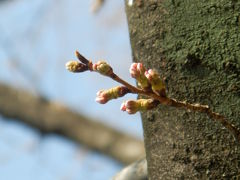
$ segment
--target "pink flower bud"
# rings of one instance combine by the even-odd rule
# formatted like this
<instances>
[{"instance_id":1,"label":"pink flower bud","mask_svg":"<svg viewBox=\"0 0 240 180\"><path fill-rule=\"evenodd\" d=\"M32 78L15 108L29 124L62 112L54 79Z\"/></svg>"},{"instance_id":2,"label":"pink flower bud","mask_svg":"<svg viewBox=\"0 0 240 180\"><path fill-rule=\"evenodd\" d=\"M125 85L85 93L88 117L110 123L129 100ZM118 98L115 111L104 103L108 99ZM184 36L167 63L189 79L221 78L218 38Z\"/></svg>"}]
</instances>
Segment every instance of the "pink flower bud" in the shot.
<instances>
[{"instance_id":1,"label":"pink flower bud","mask_svg":"<svg viewBox=\"0 0 240 180\"><path fill-rule=\"evenodd\" d=\"M145 72L145 75L151 85L153 91L159 95L164 96L166 96L165 88L165 84L164 83L157 72L158 71L152 70L154 69L149 69L149 70Z\"/></svg>"},{"instance_id":2,"label":"pink flower bud","mask_svg":"<svg viewBox=\"0 0 240 180\"><path fill-rule=\"evenodd\" d=\"M139 77L140 74L139 73L137 70L137 64L139 63L132 63L129 70L132 77L135 78Z\"/></svg>"},{"instance_id":3,"label":"pink flower bud","mask_svg":"<svg viewBox=\"0 0 240 180\"><path fill-rule=\"evenodd\" d=\"M151 69L147 70L149 71L145 71L145 75L149 81L152 81L154 73L155 72Z\"/></svg>"},{"instance_id":4,"label":"pink flower bud","mask_svg":"<svg viewBox=\"0 0 240 180\"><path fill-rule=\"evenodd\" d=\"M96 63L95 62L92 66L92 69L96 71L97 69L98 64Z\"/></svg>"},{"instance_id":5,"label":"pink flower bud","mask_svg":"<svg viewBox=\"0 0 240 180\"><path fill-rule=\"evenodd\" d=\"M123 102L120 107L120 110L125 111L126 111L126 107L125 102Z\"/></svg>"},{"instance_id":6,"label":"pink flower bud","mask_svg":"<svg viewBox=\"0 0 240 180\"><path fill-rule=\"evenodd\" d=\"M142 63L137 63L137 70L141 73L139 74L144 74L145 72L145 68Z\"/></svg>"},{"instance_id":7,"label":"pink flower bud","mask_svg":"<svg viewBox=\"0 0 240 180\"><path fill-rule=\"evenodd\" d=\"M108 64L104 61L98 61L98 62L93 64L92 67L93 70L98 72L103 75L108 76L112 74L113 72L113 71L110 65Z\"/></svg>"},{"instance_id":8,"label":"pink flower bud","mask_svg":"<svg viewBox=\"0 0 240 180\"><path fill-rule=\"evenodd\" d=\"M139 79L141 75L144 75L145 69L145 68L142 63L132 63L129 70L132 77L138 79Z\"/></svg>"},{"instance_id":9,"label":"pink flower bud","mask_svg":"<svg viewBox=\"0 0 240 180\"><path fill-rule=\"evenodd\" d=\"M97 102L101 104L104 104L108 102L109 100L108 96L105 90L102 90L97 92L97 96L95 100Z\"/></svg>"},{"instance_id":10,"label":"pink flower bud","mask_svg":"<svg viewBox=\"0 0 240 180\"><path fill-rule=\"evenodd\" d=\"M108 102L109 100L119 98L117 97L121 97L130 92L128 88L124 86L119 86L106 90L102 90L97 92L97 96L95 100L99 103L102 104L104 104Z\"/></svg>"},{"instance_id":11,"label":"pink flower bud","mask_svg":"<svg viewBox=\"0 0 240 180\"><path fill-rule=\"evenodd\" d=\"M123 111L127 111L128 114L135 114L138 110L138 105L137 101L133 100L129 100L124 102L123 102L120 109Z\"/></svg>"},{"instance_id":12,"label":"pink flower bud","mask_svg":"<svg viewBox=\"0 0 240 180\"><path fill-rule=\"evenodd\" d=\"M122 103L120 109L123 111L127 111L128 114L134 114L139 111L142 111L151 109L156 107L159 103L160 102L152 99L139 99L137 100L129 100Z\"/></svg>"},{"instance_id":13,"label":"pink flower bud","mask_svg":"<svg viewBox=\"0 0 240 180\"><path fill-rule=\"evenodd\" d=\"M131 65L129 70L132 77L136 79L138 83L139 86L145 89L146 88L150 87L149 86L148 82L144 74L145 72L145 68L142 63L132 63L132 65Z\"/></svg>"}]
</instances>

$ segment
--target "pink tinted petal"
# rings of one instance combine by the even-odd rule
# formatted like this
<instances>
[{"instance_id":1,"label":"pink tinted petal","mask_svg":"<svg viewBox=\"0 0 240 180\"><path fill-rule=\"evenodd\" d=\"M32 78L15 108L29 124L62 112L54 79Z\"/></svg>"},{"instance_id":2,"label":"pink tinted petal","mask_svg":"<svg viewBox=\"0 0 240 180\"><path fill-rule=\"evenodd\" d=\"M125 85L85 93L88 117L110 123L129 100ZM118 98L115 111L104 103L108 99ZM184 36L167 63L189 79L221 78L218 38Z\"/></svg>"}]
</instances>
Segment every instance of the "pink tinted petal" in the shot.
<instances>
[{"instance_id":1,"label":"pink tinted petal","mask_svg":"<svg viewBox=\"0 0 240 180\"><path fill-rule=\"evenodd\" d=\"M136 112L129 109L126 110L128 114L135 114Z\"/></svg>"},{"instance_id":2,"label":"pink tinted petal","mask_svg":"<svg viewBox=\"0 0 240 180\"><path fill-rule=\"evenodd\" d=\"M92 66L93 71L94 70L97 70L97 66L98 66L95 62Z\"/></svg>"},{"instance_id":3,"label":"pink tinted petal","mask_svg":"<svg viewBox=\"0 0 240 180\"><path fill-rule=\"evenodd\" d=\"M129 70L130 74L136 74L136 71L131 69Z\"/></svg>"},{"instance_id":4,"label":"pink tinted petal","mask_svg":"<svg viewBox=\"0 0 240 180\"><path fill-rule=\"evenodd\" d=\"M97 102L101 104L103 104L107 103L108 100L104 98L100 97L98 97L94 100Z\"/></svg>"},{"instance_id":5,"label":"pink tinted petal","mask_svg":"<svg viewBox=\"0 0 240 180\"><path fill-rule=\"evenodd\" d=\"M121 105L120 109L123 111L126 111L126 107L124 101Z\"/></svg>"},{"instance_id":6,"label":"pink tinted petal","mask_svg":"<svg viewBox=\"0 0 240 180\"><path fill-rule=\"evenodd\" d=\"M125 106L128 110L129 106L129 101L131 100L127 100L126 102L125 100Z\"/></svg>"},{"instance_id":7,"label":"pink tinted petal","mask_svg":"<svg viewBox=\"0 0 240 180\"><path fill-rule=\"evenodd\" d=\"M133 100L129 100L125 102L125 105L127 109L131 109L130 108L132 109L135 105L137 103Z\"/></svg>"},{"instance_id":8,"label":"pink tinted petal","mask_svg":"<svg viewBox=\"0 0 240 180\"><path fill-rule=\"evenodd\" d=\"M137 70L141 73L142 73L146 70L145 69L142 63L138 63L137 66Z\"/></svg>"},{"instance_id":9,"label":"pink tinted petal","mask_svg":"<svg viewBox=\"0 0 240 180\"><path fill-rule=\"evenodd\" d=\"M148 72L151 76L152 75L154 74L154 71L151 69L149 69Z\"/></svg>"},{"instance_id":10,"label":"pink tinted petal","mask_svg":"<svg viewBox=\"0 0 240 180\"><path fill-rule=\"evenodd\" d=\"M147 72L149 71L145 71L145 76L149 79L150 74Z\"/></svg>"},{"instance_id":11,"label":"pink tinted petal","mask_svg":"<svg viewBox=\"0 0 240 180\"><path fill-rule=\"evenodd\" d=\"M149 73L148 72L148 71L145 71L144 75L145 74L146 77Z\"/></svg>"},{"instance_id":12,"label":"pink tinted petal","mask_svg":"<svg viewBox=\"0 0 240 180\"><path fill-rule=\"evenodd\" d=\"M129 114L135 114L137 112L136 105L136 101L132 100L128 100L124 102L124 104L123 102L121 106L121 110L125 111Z\"/></svg>"},{"instance_id":13,"label":"pink tinted petal","mask_svg":"<svg viewBox=\"0 0 240 180\"><path fill-rule=\"evenodd\" d=\"M130 67L130 69L135 69L136 71L137 67L137 63L132 63Z\"/></svg>"},{"instance_id":14,"label":"pink tinted petal","mask_svg":"<svg viewBox=\"0 0 240 180\"><path fill-rule=\"evenodd\" d=\"M103 98L101 97L97 97L96 96L95 101L99 103L101 102Z\"/></svg>"},{"instance_id":15,"label":"pink tinted petal","mask_svg":"<svg viewBox=\"0 0 240 180\"><path fill-rule=\"evenodd\" d=\"M137 64L136 63L132 63L129 70L130 74L137 72L136 71Z\"/></svg>"},{"instance_id":16,"label":"pink tinted petal","mask_svg":"<svg viewBox=\"0 0 240 180\"><path fill-rule=\"evenodd\" d=\"M102 96L101 95L104 90L99 90L101 91L98 91L96 95L98 96Z\"/></svg>"},{"instance_id":17,"label":"pink tinted petal","mask_svg":"<svg viewBox=\"0 0 240 180\"><path fill-rule=\"evenodd\" d=\"M137 63L137 69L141 69L142 67L142 63Z\"/></svg>"},{"instance_id":18,"label":"pink tinted petal","mask_svg":"<svg viewBox=\"0 0 240 180\"><path fill-rule=\"evenodd\" d=\"M131 114L131 111L128 109L126 110L128 114Z\"/></svg>"},{"instance_id":19,"label":"pink tinted petal","mask_svg":"<svg viewBox=\"0 0 240 180\"><path fill-rule=\"evenodd\" d=\"M147 71L145 71L145 75L148 80L151 81L152 79L152 70L151 69Z\"/></svg>"}]
</instances>

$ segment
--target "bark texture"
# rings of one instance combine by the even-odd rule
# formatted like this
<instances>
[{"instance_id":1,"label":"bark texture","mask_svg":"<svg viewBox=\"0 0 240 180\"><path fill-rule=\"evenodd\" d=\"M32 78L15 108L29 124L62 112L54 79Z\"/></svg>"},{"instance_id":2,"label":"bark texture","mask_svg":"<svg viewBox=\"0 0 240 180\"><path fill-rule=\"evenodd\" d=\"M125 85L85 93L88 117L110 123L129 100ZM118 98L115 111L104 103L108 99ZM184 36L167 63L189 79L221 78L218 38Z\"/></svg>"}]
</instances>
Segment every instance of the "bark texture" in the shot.
<instances>
[{"instance_id":1,"label":"bark texture","mask_svg":"<svg viewBox=\"0 0 240 180\"><path fill-rule=\"evenodd\" d=\"M233 0L134 0L132 6L128 6L128 1L126 1L126 9L129 27L132 50L133 60L139 62L143 62L147 68L156 68L166 80L168 88L168 96L181 100L185 100L191 103L199 103L209 105L214 111L224 115L236 126L240 127L240 1ZM142 114L144 133L144 138L148 167L148 171L149 179L236 179L240 177L240 146L235 140L231 134L219 124L208 118L205 114L186 111L182 109L177 109L160 105L157 109Z\"/></svg>"},{"instance_id":2,"label":"bark texture","mask_svg":"<svg viewBox=\"0 0 240 180\"><path fill-rule=\"evenodd\" d=\"M143 143L139 140L111 128L99 122L94 121L77 113L74 112L58 103L52 102L40 97L33 96L32 94L22 90L18 90L4 84L0 84L0 114L8 118L13 118L35 127L46 133L58 133L87 146L92 149L108 155L123 163L128 164L133 162L144 156L144 150Z\"/></svg>"}]
</instances>

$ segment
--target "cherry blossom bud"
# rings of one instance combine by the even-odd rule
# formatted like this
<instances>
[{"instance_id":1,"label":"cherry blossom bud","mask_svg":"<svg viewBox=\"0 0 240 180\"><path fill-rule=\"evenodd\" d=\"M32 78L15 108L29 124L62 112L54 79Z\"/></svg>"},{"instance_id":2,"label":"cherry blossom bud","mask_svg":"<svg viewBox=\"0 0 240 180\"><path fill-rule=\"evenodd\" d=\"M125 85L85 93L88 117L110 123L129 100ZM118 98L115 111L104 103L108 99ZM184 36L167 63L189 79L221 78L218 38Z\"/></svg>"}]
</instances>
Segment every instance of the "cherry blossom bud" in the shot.
<instances>
[{"instance_id":1,"label":"cherry blossom bud","mask_svg":"<svg viewBox=\"0 0 240 180\"><path fill-rule=\"evenodd\" d=\"M109 100L108 95L105 90L102 90L97 92L97 96L95 100L97 102L101 104L104 104L108 102Z\"/></svg>"},{"instance_id":2,"label":"cherry blossom bud","mask_svg":"<svg viewBox=\"0 0 240 180\"><path fill-rule=\"evenodd\" d=\"M149 84L147 79L144 74L146 70L142 63L132 63L132 65L131 65L129 70L132 77L136 79L138 83L138 85L144 89L149 87Z\"/></svg>"},{"instance_id":3,"label":"cherry blossom bud","mask_svg":"<svg viewBox=\"0 0 240 180\"><path fill-rule=\"evenodd\" d=\"M122 111L127 111L128 114L135 114L138 110L139 112L138 104L136 100L129 100L124 102L123 102L120 108Z\"/></svg>"},{"instance_id":4,"label":"cherry blossom bud","mask_svg":"<svg viewBox=\"0 0 240 180\"><path fill-rule=\"evenodd\" d=\"M130 100L123 102L120 108L123 111L127 111L128 114L134 114L139 111L142 111L151 109L157 106L159 103L158 101L151 99L139 99L137 100Z\"/></svg>"},{"instance_id":5,"label":"cherry blossom bud","mask_svg":"<svg viewBox=\"0 0 240 180\"><path fill-rule=\"evenodd\" d=\"M88 67L85 65L79 62L75 61L71 61L67 62L65 66L67 67L65 68L71 72L83 72L88 70Z\"/></svg>"},{"instance_id":6,"label":"cherry blossom bud","mask_svg":"<svg viewBox=\"0 0 240 180\"><path fill-rule=\"evenodd\" d=\"M98 61L98 62L93 64L92 67L93 70L98 72L103 75L108 76L112 74L113 72L113 71L110 65L108 64L104 61Z\"/></svg>"},{"instance_id":7,"label":"cherry blossom bud","mask_svg":"<svg viewBox=\"0 0 240 180\"><path fill-rule=\"evenodd\" d=\"M135 78L139 77L139 72L137 70L137 64L139 63L132 63L130 67L129 71L132 77Z\"/></svg>"},{"instance_id":8,"label":"cherry blossom bud","mask_svg":"<svg viewBox=\"0 0 240 180\"><path fill-rule=\"evenodd\" d=\"M106 90L102 90L97 92L97 96L95 100L99 103L102 104L104 104L108 102L109 100L119 98L117 97L121 97L130 92L128 88L124 86L119 86Z\"/></svg>"},{"instance_id":9,"label":"cherry blossom bud","mask_svg":"<svg viewBox=\"0 0 240 180\"><path fill-rule=\"evenodd\" d=\"M157 72L155 70L151 69L149 69L149 70L145 72L145 75L152 87L152 90L159 95L164 96L166 96L165 88L165 84L164 83Z\"/></svg>"}]
</instances>

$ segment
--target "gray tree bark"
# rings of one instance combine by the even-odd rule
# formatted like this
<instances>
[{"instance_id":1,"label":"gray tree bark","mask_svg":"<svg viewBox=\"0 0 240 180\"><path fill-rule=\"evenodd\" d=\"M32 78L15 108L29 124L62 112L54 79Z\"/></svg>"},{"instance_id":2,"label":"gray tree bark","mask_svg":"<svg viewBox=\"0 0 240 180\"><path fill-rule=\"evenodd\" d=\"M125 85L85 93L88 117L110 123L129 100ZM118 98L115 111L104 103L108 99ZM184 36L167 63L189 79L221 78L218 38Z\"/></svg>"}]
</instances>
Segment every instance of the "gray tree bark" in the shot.
<instances>
[{"instance_id":1,"label":"gray tree bark","mask_svg":"<svg viewBox=\"0 0 240 180\"><path fill-rule=\"evenodd\" d=\"M126 1L126 10L129 27L132 50L133 60L137 62L143 62L147 68L156 68L166 80L168 88L167 96L181 100L185 100L191 103L197 103L209 105L214 111L228 117L229 121L240 128L240 29L240 1L232 0L134 0L132 6ZM222 125L214 121L204 114L160 105L154 110L142 113L142 117L144 132L144 138L148 168L148 177L153 180L160 179L236 179L240 177L240 146L233 137L230 132L224 129Z\"/></svg>"}]
</instances>

